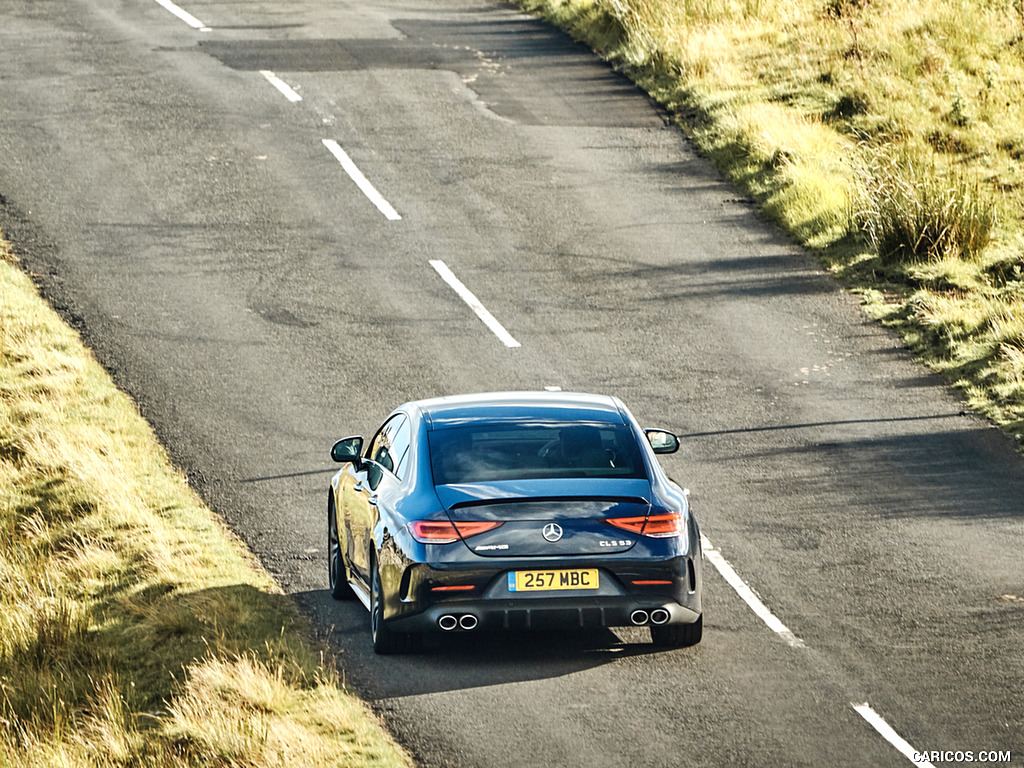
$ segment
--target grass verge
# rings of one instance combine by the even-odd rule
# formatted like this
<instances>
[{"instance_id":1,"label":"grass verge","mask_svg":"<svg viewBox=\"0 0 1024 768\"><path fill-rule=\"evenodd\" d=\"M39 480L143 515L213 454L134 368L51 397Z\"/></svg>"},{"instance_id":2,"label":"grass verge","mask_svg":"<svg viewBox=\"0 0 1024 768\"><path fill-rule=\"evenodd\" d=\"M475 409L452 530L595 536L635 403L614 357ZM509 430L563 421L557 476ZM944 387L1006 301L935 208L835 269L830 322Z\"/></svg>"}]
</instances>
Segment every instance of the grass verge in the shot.
<instances>
[{"instance_id":1,"label":"grass verge","mask_svg":"<svg viewBox=\"0 0 1024 768\"><path fill-rule=\"evenodd\" d=\"M869 312L901 333L911 350L964 391L971 405L1011 432L1024 432L1024 102L1024 0L516 0L520 6L560 26L605 56L672 112L693 141L733 182L753 196L766 214L817 255L851 290L860 294Z\"/></svg>"},{"instance_id":2,"label":"grass verge","mask_svg":"<svg viewBox=\"0 0 1024 768\"><path fill-rule=\"evenodd\" d=\"M301 616L257 562L190 490L128 398L119 392L74 334L39 297L29 278L16 268L9 248L0 238L0 766L112 766L305 766L410 766L412 761L391 741L362 703L345 692L324 653L316 651Z\"/></svg>"}]
</instances>

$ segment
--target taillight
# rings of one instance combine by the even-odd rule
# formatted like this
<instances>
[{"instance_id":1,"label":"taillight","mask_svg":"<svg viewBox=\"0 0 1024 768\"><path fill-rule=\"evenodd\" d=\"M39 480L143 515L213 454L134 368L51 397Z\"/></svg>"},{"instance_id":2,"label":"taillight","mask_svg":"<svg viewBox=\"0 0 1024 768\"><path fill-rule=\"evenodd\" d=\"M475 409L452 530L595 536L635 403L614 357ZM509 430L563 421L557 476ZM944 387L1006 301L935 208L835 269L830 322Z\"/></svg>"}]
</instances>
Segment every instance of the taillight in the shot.
<instances>
[{"instance_id":1,"label":"taillight","mask_svg":"<svg viewBox=\"0 0 1024 768\"><path fill-rule=\"evenodd\" d=\"M643 531L643 535L658 538L667 538L680 535L682 531L683 518L681 514L677 513L670 513L661 515L653 515L648 517L647 525Z\"/></svg>"},{"instance_id":2,"label":"taillight","mask_svg":"<svg viewBox=\"0 0 1024 768\"><path fill-rule=\"evenodd\" d=\"M668 538L678 536L682 533L683 523L683 517L679 512L646 516L639 516L616 518L607 518L606 522L621 529L640 535L657 538Z\"/></svg>"},{"instance_id":3,"label":"taillight","mask_svg":"<svg viewBox=\"0 0 1024 768\"><path fill-rule=\"evenodd\" d=\"M607 518L606 522L614 526L639 535L643 533L643 530L647 520L647 516L638 516L636 517Z\"/></svg>"},{"instance_id":4,"label":"taillight","mask_svg":"<svg viewBox=\"0 0 1024 768\"><path fill-rule=\"evenodd\" d=\"M415 521L409 524L410 531L415 539L421 543L444 544L451 543L480 534L500 526L503 522L467 521L453 523L449 521Z\"/></svg>"}]
</instances>

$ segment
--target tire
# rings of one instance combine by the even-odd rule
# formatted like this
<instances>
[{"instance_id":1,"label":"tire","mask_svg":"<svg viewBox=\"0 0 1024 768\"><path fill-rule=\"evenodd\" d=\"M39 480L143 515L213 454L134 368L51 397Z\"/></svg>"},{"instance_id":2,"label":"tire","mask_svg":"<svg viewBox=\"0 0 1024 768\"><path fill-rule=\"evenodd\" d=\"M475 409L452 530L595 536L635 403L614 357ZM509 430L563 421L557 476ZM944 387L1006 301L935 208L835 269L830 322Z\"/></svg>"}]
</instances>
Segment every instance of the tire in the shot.
<instances>
[{"instance_id":1,"label":"tire","mask_svg":"<svg viewBox=\"0 0 1024 768\"><path fill-rule=\"evenodd\" d=\"M383 620L383 600L381 579L378 567L374 562L372 574L371 591L370 625L373 648L374 652L379 655L394 655L415 652L419 646L420 636L392 631Z\"/></svg>"},{"instance_id":2,"label":"tire","mask_svg":"<svg viewBox=\"0 0 1024 768\"><path fill-rule=\"evenodd\" d=\"M697 621L691 624L680 624L652 625L650 629L652 642L657 647L668 648L691 647L701 642L702 634L703 615Z\"/></svg>"},{"instance_id":3,"label":"tire","mask_svg":"<svg viewBox=\"0 0 1024 768\"><path fill-rule=\"evenodd\" d=\"M343 553L341 549L336 516L333 500L329 500L328 509L328 554L329 584L332 597L336 600L351 600L355 598L355 594L348 582Z\"/></svg>"}]
</instances>

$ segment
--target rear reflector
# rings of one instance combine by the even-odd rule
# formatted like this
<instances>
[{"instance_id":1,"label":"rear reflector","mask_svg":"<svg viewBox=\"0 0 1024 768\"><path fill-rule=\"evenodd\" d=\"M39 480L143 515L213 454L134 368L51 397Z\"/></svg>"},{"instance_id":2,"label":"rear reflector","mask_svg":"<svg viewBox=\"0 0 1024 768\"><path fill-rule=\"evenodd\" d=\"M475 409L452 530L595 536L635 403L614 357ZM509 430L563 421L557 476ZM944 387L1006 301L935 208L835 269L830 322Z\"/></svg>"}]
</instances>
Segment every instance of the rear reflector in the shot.
<instances>
[{"instance_id":1,"label":"rear reflector","mask_svg":"<svg viewBox=\"0 0 1024 768\"><path fill-rule=\"evenodd\" d=\"M662 585L671 585L674 583L670 580L634 580L631 582L635 585L645 586Z\"/></svg>"},{"instance_id":2,"label":"rear reflector","mask_svg":"<svg viewBox=\"0 0 1024 768\"><path fill-rule=\"evenodd\" d=\"M668 538L678 536L682 533L683 519L681 513L668 513L658 515L609 518L605 520L609 524L629 532L655 538Z\"/></svg>"},{"instance_id":3,"label":"rear reflector","mask_svg":"<svg viewBox=\"0 0 1024 768\"><path fill-rule=\"evenodd\" d=\"M449 586L440 586L431 588L431 592L447 592L470 591L476 588L474 585L453 585Z\"/></svg>"},{"instance_id":4,"label":"rear reflector","mask_svg":"<svg viewBox=\"0 0 1024 768\"><path fill-rule=\"evenodd\" d=\"M449 521L415 521L409 524L410 531L415 539L422 543L444 544L456 542L461 538L465 539L499 527L503 522L468 521L453 523Z\"/></svg>"}]
</instances>

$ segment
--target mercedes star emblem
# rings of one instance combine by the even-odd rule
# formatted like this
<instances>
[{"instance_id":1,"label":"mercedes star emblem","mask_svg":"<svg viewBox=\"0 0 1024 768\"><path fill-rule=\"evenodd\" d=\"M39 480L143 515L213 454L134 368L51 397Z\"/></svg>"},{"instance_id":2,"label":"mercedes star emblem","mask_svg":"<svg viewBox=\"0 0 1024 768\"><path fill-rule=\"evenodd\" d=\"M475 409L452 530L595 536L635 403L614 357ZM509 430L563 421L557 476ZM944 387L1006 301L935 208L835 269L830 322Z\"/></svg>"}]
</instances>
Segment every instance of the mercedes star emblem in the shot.
<instances>
[{"instance_id":1,"label":"mercedes star emblem","mask_svg":"<svg viewBox=\"0 0 1024 768\"><path fill-rule=\"evenodd\" d=\"M561 539L563 534L563 529L557 524L553 523L549 523L544 526L542 533L543 537L549 542L555 542Z\"/></svg>"}]
</instances>

